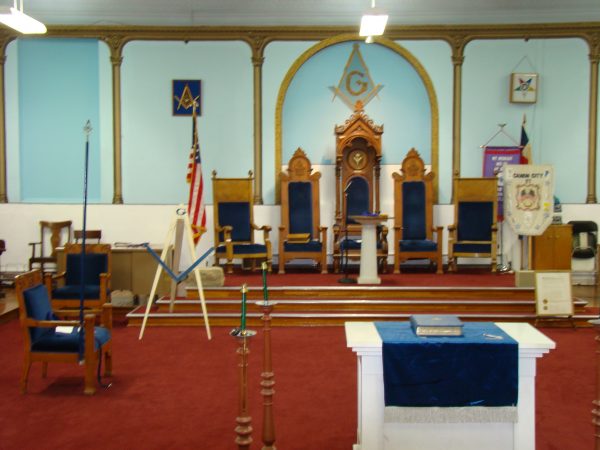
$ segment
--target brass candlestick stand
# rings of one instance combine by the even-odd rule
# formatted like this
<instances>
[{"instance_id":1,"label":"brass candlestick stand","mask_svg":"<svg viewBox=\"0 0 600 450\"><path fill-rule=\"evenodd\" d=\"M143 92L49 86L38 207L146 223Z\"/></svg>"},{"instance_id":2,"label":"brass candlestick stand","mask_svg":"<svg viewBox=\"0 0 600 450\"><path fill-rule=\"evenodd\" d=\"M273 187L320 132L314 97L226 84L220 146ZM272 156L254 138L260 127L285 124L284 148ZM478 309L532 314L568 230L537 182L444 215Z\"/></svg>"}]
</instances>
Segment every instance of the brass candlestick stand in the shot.
<instances>
[{"instance_id":1,"label":"brass candlestick stand","mask_svg":"<svg viewBox=\"0 0 600 450\"><path fill-rule=\"evenodd\" d=\"M262 437L263 445L262 450L275 450L275 432L273 410L273 396L275 392L273 388L275 384L272 366L271 333L271 313L277 302L269 301L266 279L266 274L267 264L262 262L263 278L263 294L264 300L255 303L262 309L263 314L261 318L263 322L264 347L263 358L263 369L261 373L261 393L263 397L263 424Z\"/></svg>"},{"instance_id":2,"label":"brass candlestick stand","mask_svg":"<svg viewBox=\"0 0 600 450\"><path fill-rule=\"evenodd\" d=\"M592 413L593 417L592 422L594 426L595 442L595 450L600 450L600 319L596 319L588 321L595 327L597 334L595 340L597 345L596 350L596 399L592 402L594 406Z\"/></svg>"}]
</instances>

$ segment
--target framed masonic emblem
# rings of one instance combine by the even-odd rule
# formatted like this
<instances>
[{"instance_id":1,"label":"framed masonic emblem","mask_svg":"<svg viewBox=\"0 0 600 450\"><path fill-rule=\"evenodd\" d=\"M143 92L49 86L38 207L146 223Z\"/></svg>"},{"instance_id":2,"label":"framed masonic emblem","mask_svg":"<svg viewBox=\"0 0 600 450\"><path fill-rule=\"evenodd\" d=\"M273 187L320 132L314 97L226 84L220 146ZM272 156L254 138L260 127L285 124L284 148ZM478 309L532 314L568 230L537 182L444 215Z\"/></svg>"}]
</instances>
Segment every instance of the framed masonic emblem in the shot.
<instances>
[{"instance_id":1,"label":"framed masonic emblem","mask_svg":"<svg viewBox=\"0 0 600 450\"><path fill-rule=\"evenodd\" d=\"M534 103L537 101L538 85L538 74L534 73L511 73L510 80L510 103Z\"/></svg>"}]
</instances>

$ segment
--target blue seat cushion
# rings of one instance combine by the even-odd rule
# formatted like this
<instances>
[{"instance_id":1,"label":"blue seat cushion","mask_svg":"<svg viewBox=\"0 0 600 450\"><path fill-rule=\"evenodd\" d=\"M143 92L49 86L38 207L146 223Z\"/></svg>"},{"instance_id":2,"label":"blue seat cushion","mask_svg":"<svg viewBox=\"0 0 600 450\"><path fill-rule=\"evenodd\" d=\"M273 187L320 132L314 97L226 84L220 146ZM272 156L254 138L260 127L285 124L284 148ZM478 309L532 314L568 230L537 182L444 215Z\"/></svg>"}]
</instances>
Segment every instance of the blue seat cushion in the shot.
<instances>
[{"instance_id":1,"label":"blue seat cushion","mask_svg":"<svg viewBox=\"0 0 600 450\"><path fill-rule=\"evenodd\" d=\"M284 250L287 252L320 252L322 248L322 243L318 241L311 241L307 243L294 243L284 242Z\"/></svg>"},{"instance_id":2,"label":"blue seat cushion","mask_svg":"<svg viewBox=\"0 0 600 450\"><path fill-rule=\"evenodd\" d=\"M24 290L23 294L27 316L29 318L36 320L55 320L56 318L52 312L47 290L44 284L40 284ZM54 328L40 327L30 327L29 331L32 342L45 336L54 334Z\"/></svg>"},{"instance_id":3,"label":"blue seat cushion","mask_svg":"<svg viewBox=\"0 0 600 450\"><path fill-rule=\"evenodd\" d=\"M53 290L53 299L79 299L81 291L81 285L66 285L57 288ZM100 299L100 285L84 285L84 299ZM107 295L111 292L107 291Z\"/></svg>"},{"instance_id":4,"label":"blue seat cushion","mask_svg":"<svg viewBox=\"0 0 600 450\"><path fill-rule=\"evenodd\" d=\"M459 253L484 253L491 254L491 244L480 244L474 243L470 244L466 243L456 243L453 247L454 252Z\"/></svg>"},{"instance_id":5,"label":"blue seat cushion","mask_svg":"<svg viewBox=\"0 0 600 450\"><path fill-rule=\"evenodd\" d=\"M239 254L259 254L263 253L266 254L266 246L263 244L233 244L233 251L234 255ZM227 248L223 245L217 247L216 253L225 253Z\"/></svg>"},{"instance_id":6,"label":"blue seat cushion","mask_svg":"<svg viewBox=\"0 0 600 450\"><path fill-rule=\"evenodd\" d=\"M231 237L232 241L250 241L252 232L250 221L250 204L247 202L227 202L218 204L218 223L221 227L228 226L232 226ZM222 231L219 235L219 240L224 241L224 234Z\"/></svg>"},{"instance_id":7,"label":"blue seat cushion","mask_svg":"<svg viewBox=\"0 0 600 450\"><path fill-rule=\"evenodd\" d=\"M493 212L493 202L461 202L458 206L458 221L457 225L458 241L490 241L492 232L491 228L494 221Z\"/></svg>"},{"instance_id":8,"label":"blue seat cushion","mask_svg":"<svg viewBox=\"0 0 600 450\"><path fill-rule=\"evenodd\" d=\"M399 247L401 252L429 252L427 251L435 252L437 249L437 243L433 241L429 240L403 240L399 242Z\"/></svg>"},{"instance_id":9,"label":"blue seat cushion","mask_svg":"<svg viewBox=\"0 0 600 450\"><path fill-rule=\"evenodd\" d=\"M403 230L402 234L403 240L414 241L426 239L426 215L425 186L424 182L416 181L414 182L404 182L402 185L402 200L403 204L402 217L402 224Z\"/></svg>"},{"instance_id":10,"label":"blue seat cushion","mask_svg":"<svg viewBox=\"0 0 600 450\"><path fill-rule=\"evenodd\" d=\"M89 285L100 285L100 273L108 273L108 255L101 253L85 253L84 276L84 284ZM82 274L82 253L76 254L68 254L66 257L66 267L65 284L70 285L79 285L81 282Z\"/></svg>"},{"instance_id":11,"label":"blue seat cushion","mask_svg":"<svg viewBox=\"0 0 600 450\"><path fill-rule=\"evenodd\" d=\"M312 186L310 182L290 182L288 186L289 216L289 229L290 234L299 234L308 233L311 239L313 238L312 231L313 226L312 219Z\"/></svg>"},{"instance_id":12,"label":"blue seat cushion","mask_svg":"<svg viewBox=\"0 0 600 450\"><path fill-rule=\"evenodd\" d=\"M74 353L79 352L79 344L80 342L79 331L75 330L70 333L65 333L55 332L41 337L32 342L32 346L31 350L35 352L47 352L70 353ZM94 327L94 335L95 349L97 350L105 344L111 339L111 332L107 328L101 327Z\"/></svg>"}]
</instances>

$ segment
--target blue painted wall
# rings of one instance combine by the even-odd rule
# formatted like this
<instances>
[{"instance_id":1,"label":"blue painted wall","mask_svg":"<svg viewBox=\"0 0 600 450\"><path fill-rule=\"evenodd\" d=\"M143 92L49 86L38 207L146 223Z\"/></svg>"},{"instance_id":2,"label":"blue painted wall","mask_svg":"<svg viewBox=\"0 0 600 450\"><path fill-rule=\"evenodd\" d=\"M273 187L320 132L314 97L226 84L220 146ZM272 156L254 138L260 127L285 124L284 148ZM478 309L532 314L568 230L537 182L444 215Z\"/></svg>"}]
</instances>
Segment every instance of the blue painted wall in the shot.
<instances>
[{"instance_id":1,"label":"blue painted wall","mask_svg":"<svg viewBox=\"0 0 600 450\"><path fill-rule=\"evenodd\" d=\"M253 100L251 51L247 44L239 42L189 42L132 42L124 48L122 71L122 104L123 124L122 131L123 195L126 203L147 204L187 203L189 188L185 181L191 143L192 129L192 117L173 116L171 111L172 97L172 79L200 79L202 83L201 115L198 119L199 142L203 163L207 202L212 203L211 170L217 170L219 176L228 177L245 176L253 167Z\"/></svg>"},{"instance_id":2,"label":"blue painted wall","mask_svg":"<svg viewBox=\"0 0 600 450\"><path fill-rule=\"evenodd\" d=\"M20 161L20 199L27 202L82 202L85 146L85 137L82 129L88 119L96 129L99 125L98 56L98 45L97 40L33 39L18 41L18 98ZM98 201L100 197L99 133L93 133L90 138L90 150L88 184L88 197L90 201Z\"/></svg>"},{"instance_id":3,"label":"blue painted wall","mask_svg":"<svg viewBox=\"0 0 600 450\"><path fill-rule=\"evenodd\" d=\"M343 124L353 111L339 97L335 98L329 87L337 87L355 42L344 42L322 49L303 64L294 77L285 99L282 122L283 142L282 162L287 162L298 147L302 147L314 164L335 164L335 143L334 126ZM382 164L400 164L410 147L417 148L427 164L431 159L431 114L426 90L416 71L402 56L388 48L377 44L368 45L361 42L359 48L374 84L383 86L378 95L365 106L365 113L379 125L384 124L384 134L382 140Z\"/></svg>"},{"instance_id":4,"label":"blue painted wall","mask_svg":"<svg viewBox=\"0 0 600 450\"><path fill-rule=\"evenodd\" d=\"M155 203L176 204L187 200L187 186L184 181L191 137L191 119L171 116L171 81L179 77L203 80L203 113L198 122L207 189L207 203L211 203L210 170L215 169L223 176L244 176L253 166L253 79L250 47L243 42L131 42L125 47L122 68L123 193L125 203ZM95 126L91 139L90 201L112 202L113 189L112 100L111 68L107 46L94 40L22 39L8 45L6 67L8 190L10 201L71 203L81 201L84 140L82 126L89 117ZM535 162L555 165L557 195L563 203L584 203L586 195L589 65L587 45L579 39L473 41L466 46L463 69L461 175L481 176L482 146L496 131L499 123L506 123L506 132L518 140L524 112ZM332 163L335 142L333 126L344 122L352 111L337 99L333 101L329 86L337 86L351 49L351 42L322 50L304 64L291 84L283 109L283 163L301 145L315 163ZM427 161L430 157L429 107L423 88L412 67L391 50L378 45L360 46L374 82L385 85L379 96L366 106L366 112L375 122L384 124L384 163L398 165L410 147L416 147ZM450 47L441 41L401 41L403 45L423 64L433 82L439 109L439 157L440 203L450 202L452 159L452 67ZM267 45L263 70L263 188L265 204L274 203L274 180L275 104L281 83L291 64L315 42L278 42ZM510 72L534 70L540 74L539 101L533 105L510 104L508 98ZM492 144L503 145L511 140L495 139Z\"/></svg>"}]
</instances>

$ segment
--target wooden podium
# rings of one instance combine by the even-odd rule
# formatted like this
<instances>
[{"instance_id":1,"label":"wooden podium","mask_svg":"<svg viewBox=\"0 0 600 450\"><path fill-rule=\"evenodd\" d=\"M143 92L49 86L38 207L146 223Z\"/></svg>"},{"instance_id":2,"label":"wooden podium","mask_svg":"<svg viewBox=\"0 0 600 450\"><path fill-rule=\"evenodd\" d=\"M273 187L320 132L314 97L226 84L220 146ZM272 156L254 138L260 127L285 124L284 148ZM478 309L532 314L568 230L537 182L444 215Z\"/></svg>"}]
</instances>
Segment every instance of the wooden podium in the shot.
<instances>
[{"instance_id":1,"label":"wooden podium","mask_svg":"<svg viewBox=\"0 0 600 450\"><path fill-rule=\"evenodd\" d=\"M377 236L376 227L387 220L387 215L354 215L349 217L361 225L361 236L360 273L357 282L360 284L380 284L382 280L378 277L377 268Z\"/></svg>"}]
</instances>

